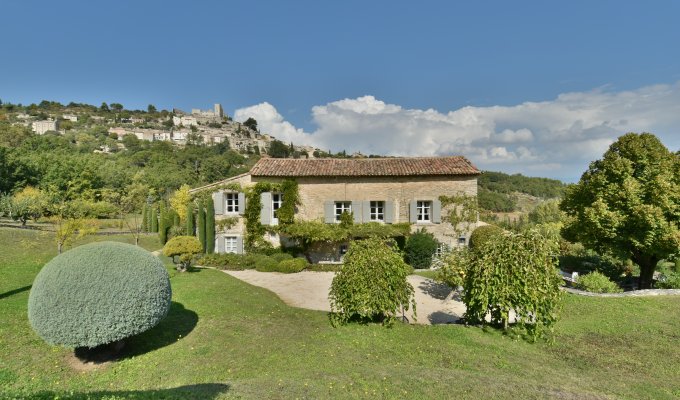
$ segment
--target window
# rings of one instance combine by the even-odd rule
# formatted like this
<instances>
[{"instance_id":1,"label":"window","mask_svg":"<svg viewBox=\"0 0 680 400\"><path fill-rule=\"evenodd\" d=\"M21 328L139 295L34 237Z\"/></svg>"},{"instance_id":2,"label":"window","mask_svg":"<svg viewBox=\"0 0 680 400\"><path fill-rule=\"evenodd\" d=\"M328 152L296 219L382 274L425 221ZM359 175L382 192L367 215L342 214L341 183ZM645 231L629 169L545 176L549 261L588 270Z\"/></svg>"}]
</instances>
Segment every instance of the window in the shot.
<instances>
[{"instance_id":1,"label":"window","mask_svg":"<svg viewBox=\"0 0 680 400\"><path fill-rule=\"evenodd\" d=\"M351 213L352 212L351 207L351 202L348 202L345 201L341 202L335 202L335 221L340 221L340 216L341 216L343 212Z\"/></svg>"},{"instance_id":2,"label":"window","mask_svg":"<svg viewBox=\"0 0 680 400\"><path fill-rule=\"evenodd\" d=\"M417 222L431 222L432 201L417 201L416 207L417 209Z\"/></svg>"},{"instance_id":3,"label":"window","mask_svg":"<svg viewBox=\"0 0 680 400\"><path fill-rule=\"evenodd\" d=\"M235 236L226 236L225 239L225 252L228 253L235 253L235 255L238 251L237 246L237 237Z\"/></svg>"},{"instance_id":4,"label":"window","mask_svg":"<svg viewBox=\"0 0 680 400\"><path fill-rule=\"evenodd\" d=\"M226 213L238 213L239 209L238 193L227 193L225 194L226 200Z\"/></svg>"},{"instance_id":5,"label":"window","mask_svg":"<svg viewBox=\"0 0 680 400\"><path fill-rule=\"evenodd\" d=\"M465 236L460 236L458 239L458 245L465 246L467 241Z\"/></svg>"},{"instance_id":6,"label":"window","mask_svg":"<svg viewBox=\"0 0 680 400\"><path fill-rule=\"evenodd\" d=\"M341 244L339 247L339 253L342 258L347 252L348 250L348 245L346 244Z\"/></svg>"},{"instance_id":7,"label":"window","mask_svg":"<svg viewBox=\"0 0 680 400\"><path fill-rule=\"evenodd\" d=\"M279 193L273 193L272 196L272 210L273 214L272 223L276 224L278 221L277 210L281 207L283 200L283 194Z\"/></svg>"},{"instance_id":8,"label":"window","mask_svg":"<svg viewBox=\"0 0 680 400\"><path fill-rule=\"evenodd\" d=\"M382 201L370 201L370 220L373 221L384 221L384 202Z\"/></svg>"}]
</instances>

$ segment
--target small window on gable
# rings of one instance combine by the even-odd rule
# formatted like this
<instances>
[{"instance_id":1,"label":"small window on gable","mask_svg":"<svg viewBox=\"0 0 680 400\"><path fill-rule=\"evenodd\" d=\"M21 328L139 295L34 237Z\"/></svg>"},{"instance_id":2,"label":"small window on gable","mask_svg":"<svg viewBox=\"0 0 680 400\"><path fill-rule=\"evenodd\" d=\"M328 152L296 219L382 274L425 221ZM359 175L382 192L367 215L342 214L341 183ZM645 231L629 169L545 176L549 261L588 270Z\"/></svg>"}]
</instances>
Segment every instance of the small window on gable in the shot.
<instances>
[{"instance_id":1,"label":"small window on gable","mask_svg":"<svg viewBox=\"0 0 680 400\"><path fill-rule=\"evenodd\" d=\"M384 214L385 216L384 209L385 209L384 205L385 205L384 201L370 201L370 221L384 221Z\"/></svg>"},{"instance_id":2,"label":"small window on gable","mask_svg":"<svg viewBox=\"0 0 680 400\"><path fill-rule=\"evenodd\" d=\"M351 202L347 201L339 201L335 203L334 213L335 217L335 221L340 221L340 216L341 216L343 212L351 213L352 211L351 206Z\"/></svg>"},{"instance_id":3,"label":"small window on gable","mask_svg":"<svg viewBox=\"0 0 680 400\"><path fill-rule=\"evenodd\" d=\"M417 211L417 222L431 222L432 218L432 201L417 201L416 207Z\"/></svg>"},{"instance_id":4,"label":"small window on gable","mask_svg":"<svg viewBox=\"0 0 680 400\"><path fill-rule=\"evenodd\" d=\"M238 213L239 209L239 204L238 193L225 193L226 205L226 213Z\"/></svg>"}]
</instances>

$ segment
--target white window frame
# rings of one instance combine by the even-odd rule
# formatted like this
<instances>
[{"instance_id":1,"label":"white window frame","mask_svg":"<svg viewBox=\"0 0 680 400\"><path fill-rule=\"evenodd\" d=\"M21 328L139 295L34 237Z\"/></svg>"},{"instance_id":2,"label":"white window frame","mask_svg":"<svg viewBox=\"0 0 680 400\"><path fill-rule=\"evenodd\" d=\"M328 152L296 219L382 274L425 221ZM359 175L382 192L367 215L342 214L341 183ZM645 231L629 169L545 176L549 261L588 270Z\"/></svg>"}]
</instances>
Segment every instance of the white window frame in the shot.
<instances>
[{"instance_id":1,"label":"white window frame","mask_svg":"<svg viewBox=\"0 0 680 400\"><path fill-rule=\"evenodd\" d=\"M237 254L238 252L238 237L236 236L224 236L224 240L225 244L224 249L225 249L225 253L230 253Z\"/></svg>"},{"instance_id":2,"label":"white window frame","mask_svg":"<svg viewBox=\"0 0 680 400\"><path fill-rule=\"evenodd\" d=\"M334 204L334 214L335 220L336 222L340 222L340 216L341 216L343 212L352 213L352 202L350 201L335 201Z\"/></svg>"},{"instance_id":3,"label":"white window frame","mask_svg":"<svg viewBox=\"0 0 680 400\"><path fill-rule=\"evenodd\" d=\"M225 195L225 214L238 214L239 208L239 193L235 192L226 192Z\"/></svg>"},{"instance_id":4,"label":"white window frame","mask_svg":"<svg viewBox=\"0 0 680 400\"><path fill-rule=\"evenodd\" d=\"M417 218L417 223L432 223L433 202L428 200L419 200L416 202Z\"/></svg>"},{"instance_id":5,"label":"white window frame","mask_svg":"<svg viewBox=\"0 0 680 400\"><path fill-rule=\"evenodd\" d=\"M385 201L369 201L370 212L370 216L369 220L377 222L385 222Z\"/></svg>"},{"instance_id":6,"label":"white window frame","mask_svg":"<svg viewBox=\"0 0 680 400\"><path fill-rule=\"evenodd\" d=\"M274 225L278 224L278 217L277 212L280 208L283 202L283 193L272 193L272 208L271 206L272 212L272 225Z\"/></svg>"}]
</instances>

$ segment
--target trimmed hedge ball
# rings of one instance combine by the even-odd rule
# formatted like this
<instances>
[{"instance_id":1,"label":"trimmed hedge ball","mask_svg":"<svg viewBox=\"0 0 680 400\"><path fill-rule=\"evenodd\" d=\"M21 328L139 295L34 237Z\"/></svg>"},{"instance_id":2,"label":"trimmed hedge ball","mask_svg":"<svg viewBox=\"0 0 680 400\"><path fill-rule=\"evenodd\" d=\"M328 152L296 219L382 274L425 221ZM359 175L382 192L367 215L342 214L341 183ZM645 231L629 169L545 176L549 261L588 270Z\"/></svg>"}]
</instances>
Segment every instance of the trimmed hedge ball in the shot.
<instances>
[{"instance_id":1,"label":"trimmed hedge ball","mask_svg":"<svg viewBox=\"0 0 680 400\"><path fill-rule=\"evenodd\" d=\"M171 288L168 273L159 259L143 249L132 245L115 242L101 242L79 246L54 258L45 265L35 279L29 296L28 313L30 323L38 335L50 344L73 348L84 347L93 347L114 342L138 334L155 326L168 314L171 301Z\"/></svg>"}]
</instances>

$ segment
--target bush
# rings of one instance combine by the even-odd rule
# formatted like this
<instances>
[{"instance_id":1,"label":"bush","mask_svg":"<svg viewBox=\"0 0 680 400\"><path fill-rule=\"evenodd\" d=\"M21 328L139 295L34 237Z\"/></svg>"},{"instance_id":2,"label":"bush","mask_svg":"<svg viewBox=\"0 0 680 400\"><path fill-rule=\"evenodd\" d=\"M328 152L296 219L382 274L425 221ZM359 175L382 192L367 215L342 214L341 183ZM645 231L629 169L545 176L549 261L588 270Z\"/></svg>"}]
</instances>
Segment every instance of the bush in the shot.
<instances>
[{"instance_id":1,"label":"bush","mask_svg":"<svg viewBox=\"0 0 680 400\"><path fill-rule=\"evenodd\" d=\"M402 308L407 311L412 306L415 316L415 307L414 290L407 280L407 266L399 253L384 240L376 237L363 240L351 242L349 249L344 258L344 265L332 281L329 298L332 313L330 317L333 324L343 324L353 319L358 319L362 321L372 321L379 320L388 325L394 321L396 313Z\"/></svg>"},{"instance_id":2,"label":"bush","mask_svg":"<svg viewBox=\"0 0 680 400\"><path fill-rule=\"evenodd\" d=\"M579 289L595 293L619 293L623 291L617 284L613 282L605 275L597 271L594 271L590 273L579 277L576 283L576 287Z\"/></svg>"},{"instance_id":3,"label":"bush","mask_svg":"<svg viewBox=\"0 0 680 400\"><path fill-rule=\"evenodd\" d=\"M197 259L197 264L204 266L217 268L224 270L242 270L246 269L244 261L245 257L242 255L230 253L224 254L211 254L203 255L198 261Z\"/></svg>"},{"instance_id":4,"label":"bush","mask_svg":"<svg viewBox=\"0 0 680 400\"><path fill-rule=\"evenodd\" d=\"M204 253L200 242L196 237L190 236L176 236L168 241L163 248L163 255L172 258L177 267L177 271L185 271L189 268L194 257L198 254ZM178 256L178 260L174 258Z\"/></svg>"},{"instance_id":5,"label":"bush","mask_svg":"<svg viewBox=\"0 0 680 400\"><path fill-rule=\"evenodd\" d=\"M469 244L470 248L473 250L479 249L483 246L489 241L503 234L504 230L496 225L486 225L475 228L470 237Z\"/></svg>"},{"instance_id":6,"label":"bush","mask_svg":"<svg viewBox=\"0 0 680 400\"><path fill-rule=\"evenodd\" d=\"M148 330L160 322L169 311L171 299L171 289L168 273L159 259L141 248L117 242L100 242L77 247L54 258L44 266L35 279L29 296L28 315L31 325L38 335L50 344L76 348L83 347L92 347L115 342Z\"/></svg>"},{"instance_id":7,"label":"bush","mask_svg":"<svg viewBox=\"0 0 680 400\"><path fill-rule=\"evenodd\" d=\"M656 282L656 287L662 289L680 289L680 273L676 272L663 272L663 278Z\"/></svg>"},{"instance_id":8,"label":"bush","mask_svg":"<svg viewBox=\"0 0 680 400\"><path fill-rule=\"evenodd\" d=\"M255 269L260 272L277 272L278 262L274 259L268 256L260 255L259 254L259 258L255 258L256 262Z\"/></svg>"},{"instance_id":9,"label":"bush","mask_svg":"<svg viewBox=\"0 0 680 400\"><path fill-rule=\"evenodd\" d=\"M309 265L306 259L302 258L296 258L292 259L282 260L277 266L277 272L288 273L295 273L300 272L305 269Z\"/></svg>"},{"instance_id":10,"label":"bush","mask_svg":"<svg viewBox=\"0 0 680 400\"><path fill-rule=\"evenodd\" d=\"M557 261L554 256L558 249L557 241L546 238L534 231L528 231L521 234L500 235L495 240L489 241L474 251L469 251L468 264L464 285L465 290L463 300L466 306L465 321L472 324L485 324L488 315L493 325L509 328L509 311L514 309L518 327L534 339L541 337L552 330L557 318L555 311L561 297L560 287L562 280L557 271Z\"/></svg>"},{"instance_id":11,"label":"bush","mask_svg":"<svg viewBox=\"0 0 680 400\"><path fill-rule=\"evenodd\" d=\"M280 263L281 262L287 260L292 260L293 258L294 257L290 254L284 253L276 253L269 256Z\"/></svg>"},{"instance_id":12,"label":"bush","mask_svg":"<svg viewBox=\"0 0 680 400\"><path fill-rule=\"evenodd\" d=\"M405 259L406 263L417 269L430 268L433 256L437 250L438 246L438 243L433 234L421 230L409 236L404 247Z\"/></svg>"}]
</instances>

